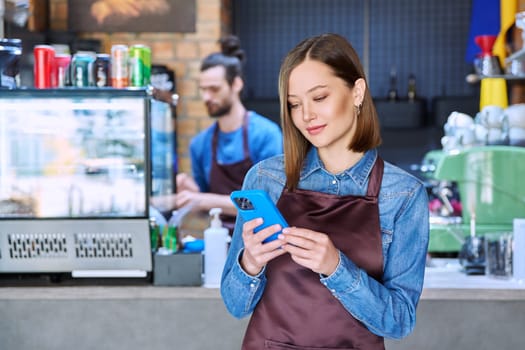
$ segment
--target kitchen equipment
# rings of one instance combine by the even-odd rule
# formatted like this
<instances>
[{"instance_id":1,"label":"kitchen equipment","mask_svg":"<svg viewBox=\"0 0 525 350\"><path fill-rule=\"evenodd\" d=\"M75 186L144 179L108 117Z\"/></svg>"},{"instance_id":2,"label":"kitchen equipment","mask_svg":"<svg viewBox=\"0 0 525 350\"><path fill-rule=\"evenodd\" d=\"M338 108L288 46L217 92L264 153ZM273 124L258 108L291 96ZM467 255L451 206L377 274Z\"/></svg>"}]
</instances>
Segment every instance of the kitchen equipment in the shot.
<instances>
[{"instance_id":1,"label":"kitchen equipment","mask_svg":"<svg viewBox=\"0 0 525 350\"><path fill-rule=\"evenodd\" d=\"M479 35L474 38L476 43L481 49L481 53L475 60L474 67L478 75L482 76L480 91L480 110L489 105L494 105L506 108L508 104L507 89L505 79L493 77L502 74L502 69L498 57L492 54L492 50L497 37L494 35Z\"/></svg>"},{"instance_id":2,"label":"kitchen equipment","mask_svg":"<svg viewBox=\"0 0 525 350\"><path fill-rule=\"evenodd\" d=\"M477 74L486 76L490 76L502 74L502 70L499 61L498 57L493 55L492 52L493 47L496 40L497 36L493 35L479 35L475 37L475 42L481 49L481 54L476 58L474 63Z\"/></svg>"},{"instance_id":3,"label":"kitchen equipment","mask_svg":"<svg viewBox=\"0 0 525 350\"><path fill-rule=\"evenodd\" d=\"M144 89L123 90L111 89L72 89L24 89L0 90L0 273L70 273L74 277L125 277L144 278L152 268L149 228L150 166L149 162L150 94Z\"/></svg>"},{"instance_id":4,"label":"kitchen equipment","mask_svg":"<svg viewBox=\"0 0 525 350\"><path fill-rule=\"evenodd\" d=\"M432 158L436 160L435 165L435 170L426 175L437 181L449 181L454 183L457 187L462 207L461 221L448 224L436 221L430 223L430 252L459 252L465 238L470 234L471 212L476 215L475 229L477 237L489 232L508 232L512 230L512 223L514 218L523 216L525 212L525 187L522 179L525 172L525 148L520 147L495 145L497 146L477 146L455 150L451 152L442 152L437 156L438 151L433 151Z\"/></svg>"}]
</instances>

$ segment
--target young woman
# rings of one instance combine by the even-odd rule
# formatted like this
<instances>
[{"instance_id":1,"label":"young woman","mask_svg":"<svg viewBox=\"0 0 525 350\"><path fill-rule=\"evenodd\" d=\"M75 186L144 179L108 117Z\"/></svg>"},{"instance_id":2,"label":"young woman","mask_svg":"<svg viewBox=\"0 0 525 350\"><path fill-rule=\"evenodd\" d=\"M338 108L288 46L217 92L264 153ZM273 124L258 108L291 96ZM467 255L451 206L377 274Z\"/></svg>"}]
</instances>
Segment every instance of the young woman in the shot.
<instances>
[{"instance_id":1,"label":"young woman","mask_svg":"<svg viewBox=\"0 0 525 350\"><path fill-rule=\"evenodd\" d=\"M252 167L244 180L243 189L265 189L282 212L290 227L283 230L278 239L264 244L263 240L279 230L279 225L271 226L254 234L253 230L262 223L262 218L244 222L238 217L221 283L222 297L230 313L240 318L253 312L243 342L243 349L384 349L383 337L401 338L409 334L415 326L416 309L422 289L429 231L427 194L423 184L413 176L381 159L376 148L381 142L378 119L358 55L345 38L335 34L325 34L304 40L288 53L280 69L279 88L285 154L265 160Z\"/></svg>"}]
</instances>

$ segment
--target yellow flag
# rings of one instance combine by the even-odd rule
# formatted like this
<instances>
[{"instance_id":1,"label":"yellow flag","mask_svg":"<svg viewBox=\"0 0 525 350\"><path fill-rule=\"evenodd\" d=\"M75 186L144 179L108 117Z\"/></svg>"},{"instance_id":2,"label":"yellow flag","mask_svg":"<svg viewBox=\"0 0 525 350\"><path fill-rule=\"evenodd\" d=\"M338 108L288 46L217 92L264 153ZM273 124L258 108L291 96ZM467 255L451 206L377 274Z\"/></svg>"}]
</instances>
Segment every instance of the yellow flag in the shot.
<instances>
[{"instance_id":1,"label":"yellow flag","mask_svg":"<svg viewBox=\"0 0 525 350\"><path fill-rule=\"evenodd\" d=\"M518 9L518 0L500 0L500 14L501 20L500 31L497 38L493 48L493 54L499 57L499 60L502 67L505 67L506 49L506 36L507 32L514 23L516 14Z\"/></svg>"}]
</instances>

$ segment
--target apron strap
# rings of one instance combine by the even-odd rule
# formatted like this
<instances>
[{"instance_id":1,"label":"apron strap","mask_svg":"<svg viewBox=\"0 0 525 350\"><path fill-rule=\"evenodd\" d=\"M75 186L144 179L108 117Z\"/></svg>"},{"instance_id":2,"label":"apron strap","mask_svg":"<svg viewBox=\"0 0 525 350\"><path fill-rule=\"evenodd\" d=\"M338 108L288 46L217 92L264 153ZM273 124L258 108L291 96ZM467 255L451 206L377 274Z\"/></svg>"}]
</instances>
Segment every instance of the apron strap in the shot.
<instances>
[{"instance_id":1,"label":"apron strap","mask_svg":"<svg viewBox=\"0 0 525 350\"><path fill-rule=\"evenodd\" d=\"M381 185L384 169L384 162L380 156L378 155L375 163L373 167L368 186L367 192L367 196L378 197Z\"/></svg>"}]
</instances>

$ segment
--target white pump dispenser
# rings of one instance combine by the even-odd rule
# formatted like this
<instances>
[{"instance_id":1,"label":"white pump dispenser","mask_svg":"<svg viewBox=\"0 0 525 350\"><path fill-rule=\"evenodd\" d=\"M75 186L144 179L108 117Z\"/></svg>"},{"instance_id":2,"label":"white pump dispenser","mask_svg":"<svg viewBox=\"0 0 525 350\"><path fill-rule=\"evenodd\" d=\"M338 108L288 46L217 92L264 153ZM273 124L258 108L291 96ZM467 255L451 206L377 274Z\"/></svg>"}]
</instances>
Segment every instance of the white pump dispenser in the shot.
<instances>
[{"instance_id":1,"label":"white pump dispenser","mask_svg":"<svg viewBox=\"0 0 525 350\"><path fill-rule=\"evenodd\" d=\"M227 255L228 245L230 238L228 229L222 226L222 222L219 216L222 212L222 208L212 208L209 213L211 220L210 227L204 231L204 282L203 286L209 288L218 288L220 285L221 276Z\"/></svg>"}]
</instances>

